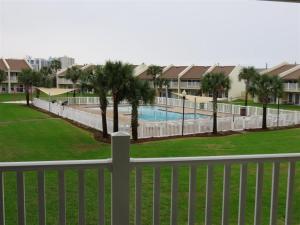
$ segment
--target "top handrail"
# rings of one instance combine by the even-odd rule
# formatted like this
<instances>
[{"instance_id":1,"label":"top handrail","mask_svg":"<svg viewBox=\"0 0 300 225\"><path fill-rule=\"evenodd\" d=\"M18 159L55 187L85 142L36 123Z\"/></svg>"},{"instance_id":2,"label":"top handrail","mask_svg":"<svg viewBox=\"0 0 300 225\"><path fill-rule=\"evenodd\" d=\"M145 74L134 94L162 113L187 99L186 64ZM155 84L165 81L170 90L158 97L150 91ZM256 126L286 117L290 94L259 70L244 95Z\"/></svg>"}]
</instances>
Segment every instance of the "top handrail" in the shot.
<instances>
[{"instance_id":1,"label":"top handrail","mask_svg":"<svg viewBox=\"0 0 300 225\"><path fill-rule=\"evenodd\" d=\"M70 160L48 161L39 161L17 162L1 162L0 165L0 171L14 171L19 170L26 171L30 171L42 169L51 169L82 168L89 168L102 167L102 166L111 168L112 163L112 159L108 158L110 159L90 160Z\"/></svg>"},{"instance_id":2,"label":"top handrail","mask_svg":"<svg viewBox=\"0 0 300 225\"><path fill-rule=\"evenodd\" d=\"M239 163L252 163L267 162L296 161L300 160L300 153L288 153L286 154L264 154L242 155L209 156L197 157L175 157L153 158L130 158L129 162L132 167L143 166L160 166L165 165L171 166L182 165L205 164L216 164ZM112 161L111 157L106 159L94 160L71 160L49 161L40 161L18 162L4 162L0 163L0 171L32 171L42 169L54 170L63 169L93 168L98 167L106 167L110 169L112 168Z\"/></svg>"},{"instance_id":3,"label":"top handrail","mask_svg":"<svg viewBox=\"0 0 300 225\"><path fill-rule=\"evenodd\" d=\"M257 163L262 162L285 161L296 161L300 160L300 153L289 153L287 154L266 154L244 155L235 155L215 156L193 157L178 157L156 158L131 158L130 161L131 166L151 166L170 165L168 166L175 165L180 165L203 164L216 164L220 163L224 164L229 163Z\"/></svg>"}]
</instances>

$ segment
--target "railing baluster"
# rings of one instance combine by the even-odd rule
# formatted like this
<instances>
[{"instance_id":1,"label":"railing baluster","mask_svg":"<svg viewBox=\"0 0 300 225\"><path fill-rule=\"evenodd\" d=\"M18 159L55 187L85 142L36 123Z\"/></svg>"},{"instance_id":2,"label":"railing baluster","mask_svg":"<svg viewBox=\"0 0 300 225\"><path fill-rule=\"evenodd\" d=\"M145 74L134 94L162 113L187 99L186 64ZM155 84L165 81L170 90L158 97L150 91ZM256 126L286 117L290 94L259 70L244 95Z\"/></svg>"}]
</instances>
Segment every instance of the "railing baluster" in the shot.
<instances>
[{"instance_id":1,"label":"railing baluster","mask_svg":"<svg viewBox=\"0 0 300 225\"><path fill-rule=\"evenodd\" d=\"M39 216L39 225L45 225L46 223L46 216L45 199L45 181L44 170L39 170L37 176L38 174L38 198Z\"/></svg>"},{"instance_id":2,"label":"railing baluster","mask_svg":"<svg viewBox=\"0 0 300 225\"><path fill-rule=\"evenodd\" d=\"M78 217L78 224L81 225L85 225L85 173L84 169L79 169L78 172L78 187L79 201L79 205L78 210L79 208Z\"/></svg>"},{"instance_id":3,"label":"railing baluster","mask_svg":"<svg viewBox=\"0 0 300 225\"><path fill-rule=\"evenodd\" d=\"M239 208L238 221L238 225L245 225L245 213L246 205L247 181L247 164L242 164L240 167L240 179L239 196Z\"/></svg>"},{"instance_id":4,"label":"railing baluster","mask_svg":"<svg viewBox=\"0 0 300 225\"><path fill-rule=\"evenodd\" d=\"M257 164L256 177L256 185L255 202L255 206L254 221L254 225L261 225L262 206L262 201L263 183L264 169L264 165L263 163L259 163Z\"/></svg>"},{"instance_id":5,"label":"railing baluster","mask_svg":"<svg viewBox=\"0 0 300 225\"><path fill-rule=\"evenodd\" d=\"M210 165L210 163L207 167L207 172L206 189L206 200L205 217L205 225L211 225L212 223L212 209L213 191L213 165Z\"/></svg>"},{"instance_id":6,"label":"railing baluster","mask_svg":"<svg viewBox=\"0 0 300 225\"><path fill-rule=\"evenodd\" d=\"M17 173L17 190L18 208L18 224L21 225L25 225L26 223L26 219L25 202L25 197L24 176L23 172L19 171Z\"/></svg>"},{"instance_id":7,"label":"railing baluster","mask_svg":"<svg viewBox=\"0 0 300 225\"><path fill-rule=\"evenodd\" d=\"M170 224L173 225L177 225L177 213L178 205L177 207L178 185L178 169L175 165L172 169L172 181L171 198L171 211Z\"/></svg>"},{"instance_id":8,"label":"railing baluster","mask_svg":"<svg viewBox=\"0 0 300 225\"><path fill-rule=\"evenodd\" d=\"M103 168L99 168L98 173L98 211L99 209L98 216L98 224L100 225L104 225L105 223L105 189L104 174L104 170Z\"/></svg>"},{"instance_id":9,"label":"railing baluster","mask_svg":"<svg viewBox=\"0 0 300 225\"><path fill-rule=\"evenodd\" d=\"M188 215L188 225L194 225L195 221L195 208L196 190L196 166L192 165L191 167L190 165L189 183L189 198Z\"/></svg>"},{"instance_id":10,"label":"railing baluster","mask_svg":"<svg viewBox=\"0 0 300 225\"><path fill-rule=\"evenodd\" d=\"M289 162L288 172L287 187L286 205L285 220L285 225L291 225L292 223L292 204L294 187L295 173L295 162L291 161L292 162Z\"/></svg>"},{"instance_id":11,"label":"railing baluster","mask_svg":"<svg viewBox=\"0 0 300 225\"><path fill-rule=\"evenodd\" d=\"M278 200L278 193L279 177L280 162L275 162L273 163L272 176L272 185L271 196L270 215L270 225L276 225L277 223L277 218Z\"/></svg>"},{"instance_id":12,"label":"railing baluster","mask_svg":"<svg viewBox=\"0 0 300 225\"><path fill-rule=\"evenodd\" d=\"M155 167L154 171L153 186L153 225L159 225L160 223L160 169L159 167Z\"/></svg>"},{"instance_id":13,"label":"railing baluster","mask_svg":"<svg viewBox=\"0 0 300 225\"><path fill-rule=\"evenodd\" d=\"M58 171L58 182L59 200L59 225L65 225L66 223L66 208L65 197L66 199L65 192L65 176L63 168Z\"/></svg>"},{"instance_id":14,"label":"railing baluster","mask_svg":"<svg viewBox=\"0 0 300 225\"><path fill-rule=\"evenodd\" d=\"M5 212L4 195L4 173L2 172L0 172L0 225L5 225Z\"/></svg>"},{"instance_id":15,"label":"railing baluster","mask_svg":"<svg viewBox=\"0 0 300 225\"><path fill-rule=\"evenodd\" d=\"M135 225L141 225L141 216L142 198L142 169L138 167L136 169L135 189Z\"/></svg>"},{"instance_id":16,"label":"railing baluster","mask_svg":"<svg viewBox=\"0 0 300 225\"><path fill-rule=\"evenodd\" d=\"M222 220L222 225L228 225L229 223L229 216L230 204L229 206L230 200L230 182L231 170L231 166L230 164L226 164L224 167L224 173L223 190L223 195Z\"/></svg>"}]
</instances>

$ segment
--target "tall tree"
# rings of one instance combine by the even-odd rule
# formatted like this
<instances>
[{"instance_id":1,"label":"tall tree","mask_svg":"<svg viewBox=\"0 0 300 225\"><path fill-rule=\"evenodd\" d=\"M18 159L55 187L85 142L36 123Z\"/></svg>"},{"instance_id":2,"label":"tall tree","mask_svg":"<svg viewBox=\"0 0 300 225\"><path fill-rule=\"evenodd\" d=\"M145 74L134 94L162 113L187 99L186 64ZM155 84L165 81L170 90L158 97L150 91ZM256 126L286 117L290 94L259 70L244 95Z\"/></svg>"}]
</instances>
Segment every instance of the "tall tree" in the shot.
<instances>
[{"instance_id":1,"label":"tall tree","mask_svg":"<svg viewBox=\"0 0 300 225\"><path fill-rule=\"evenodd\" d=\"M159 95L162 93L163 88L167 87L165 86L169 87L170 83L170 81L166 79L161 77L157 77L155 81L155 85L157 88Z\"/></svg>"},{"instance_id":2,"label":"tall tree","mask_svg":"<svg viewBox=\"0 0 300 225\"><path fill-rule=\"evenodd\" d=\"M27 106L29 106L30 93L30 89L31 91L33 85L36 85L39 79L39 74L31 69L25 69L23 70L22 70L18 77L18 80L24 85L25 89L25 93Z\"/></svg>"},{"instance_id":3,"label":"tall tree","mask_svg":"<svg viewBox=\"0 0 300 225\"><path fill-rule=\"evenodd\" d=\"M213 133L216 134L217 132L217 99L220 93L227 92L230 88L230 82L231 84L229 77L225 76L224 73L209 73L204 76L202 83L202 89L204 93L212 93L213 101Z\"/></svg>"},{"instance_id":4,"label":"tall tree","mask_svg":"<svg viewBox=\"0 0 300 225\"><path fill-rule=\"evenodd\" d=\"M50 67L43 67L36 73L38 73L37 80L38 78L36 86L37 85L39 87L51 87L53 82L51 76L52 71L51 71ZM40 90L36 88L36 97L39 98L40 94Z\"/></svg>"},{"instance_id":5,"label":"tall tree","mask_svg":"<svg viewBox=\"0 0 300 225\"><path fill-rule=\"evenodd\" d=\"M157 91L158 93L156 86L157 84L156 79L159 77L161 77L163 70L161 66L155 65L150 65L147 70L147 75L150 76L151 76L152 80L153 86L156 92L156 94L158 94Z\"/></svg>"},{"instance_id":6,"label":"tall tree","mask_svg":"<svg viewBox=\"0 0 300 225\"><path fill-rule=\"evenodd\" d=\"M256 77L260 75L258 73L254 67L246 67L248 68L243 68L239 75L239 81L243 80L245 83L245 106L248 106L248 98L249 90L251 86L251 84L256 78Z\"/></svg>"},{"instance_id":7,"label":"tall tree","mask_svg":"<svg viewBox=\"0 0 300 225\"><path fill-rule=\"evenodd\" d=\"M133 75L133 67L131 64L123 63L120 61L111 62L113 61L107 61L104 67L104 72L108 77L108 81L112 96L113 102L113 131L116 132L119 130L118 111L118 104L123 100L126 98L126 94L128 85L127 84L129 80Z\"/></svg>"},{"instance_id":8,"label":"tall tree","mask_svg":"<svg viewBox=\"0 0 300 225\"><path fill-rule=\"evenodd\" d=\"M72 66L72 67L67 69L66 74L66 79L68 79L72 81L73 85L74 92L73 93L73 97L76 97L76 85L78 81L82 75L83 73L81 69L76 66Z\"/></svg>"},{"instance_id":9,"label":"tall tree","mask_svg":"<svg viewBox=\"0 0 300 225\"><path fill-rule=\"evenodd\" d=\"M0 69L0 84L4 81L6 80L6 75L5 71Z\"/></svg>"},{"instance_id":10,"label":"tall tree","mask_svg":"<svg viewBox=\"0 0 300 225\"><path fill-rule=\"evenodd\" d=\"M88 80L86 84L88 87L88 85L94 89L95 93L97 93L99 97L101 114L102 118L102 134L103 138L107 138L108 137L107 124L107 120L106 116L108 103L107 97L109 92L108 75L104 73L104 69L103 66L98 65L94 70L90 70L89 69L88 74L85 74Z\"/></svg>"},{"instance_id":11,"label":"tall tree","mask_svg":"<svg viewBox=\"0 0 300 225\"><path fill-rule=\"evenodd\" d=\"M277 127L279 126L279 122L280 108L280 98L282 97L283 93L283 79L278 76L273 76L272 79L272 89L274 101L277 102Z\"/></svg>"},{"instance_id":12,"label":"tall tree","mask_svg":"<svg viewBox=\"0 0 300 225\"><path fill-rule=\"evenodd\" d=\"M52 72L52 74L54 78L53 86L57 86L55 87L59 86L57 84L57 72L60 68L61 70L61 61L57 59L53 59L50 63L50 68Z\"/></svg>"},{"instance_id":13,"label":"tall tree","mask_svg":"<svg viewBox=\"0 0 300 225\"><path fill-rule=\"evenodd\" d=\"M272 98L274 94L273 87L273 82L272 80L273 78L267 74L263 74L263 75L258 76L251 85L249 89L253 96L257 96L258 100L262 103L263 111L262 129L266 129L267 127L267 107L270 100L270 98Z\"/></svg>"},{"instance_id":14,"label":"tall tree","mask_svg":"<svg viewBox=\"0 0 300 225\"><path fill-rule=\"evenodd\" d=\"M128 92L126 96L127 99L131 106L131 120L132 136L133 140L137 140L138 138L138 108L142 100L143 104L148 104L148 103L152 104L154 103L155 95L155 91L154 89L150 87L149 82L140 80L139 79L135 77L131 77L129 80L128 85Z\"/></svg>"}]
</instances>

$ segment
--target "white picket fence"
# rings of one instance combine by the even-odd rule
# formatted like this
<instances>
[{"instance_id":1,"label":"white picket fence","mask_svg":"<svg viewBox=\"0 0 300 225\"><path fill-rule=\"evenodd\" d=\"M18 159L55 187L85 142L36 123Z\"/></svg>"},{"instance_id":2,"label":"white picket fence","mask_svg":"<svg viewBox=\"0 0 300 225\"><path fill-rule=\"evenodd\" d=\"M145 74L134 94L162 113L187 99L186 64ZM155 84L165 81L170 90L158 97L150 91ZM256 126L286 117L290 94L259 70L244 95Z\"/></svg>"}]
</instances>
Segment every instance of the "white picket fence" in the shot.
<instances>
[{"instance_id":1,"label":"white picket fence","mask_svg":"<svg viewBox=\"0 0 300 225\"><path fill-rule=\"evenodd\" d=\"M38 99L35 98L33 101L33 105L39 108L50 112L63 118L66 118L76 122L84 125L98 130L102 130L102 119L100 115L95 114L80 110L66 106L62 106L60 102L51 103L44 100ZM109 119L107 119L107 124L108 132L111 133L113 132L113 121ZM122 131L130 132L129 126L124 125L120 124L119 129Z\"/></svg>"},{"instance_id":2,"label":"white picket fence","mask_svg":"<svg viewBox=\"0 0 300 225\"><path fill-rule=\"evenodd\" d=\"M100 114L95 114L66 106L62 106L61 102L67 100L69 104L82 104L99 105L99 100L95 97L77 97L75 98L69 98L57 99L57 102L52 103L39 99L34 99L32 104L37 107L55 114L62 117L75 121L84 125L98 130L102 130L102 120ZM262 128L262 109L258 107L247 106L247 112L248 116L239 116L241 106L221 103L218 103L218 112L229 114L227 117L218 117L218 131L222 132L229 131L239 131ZM175 121L169 121L149 122L145 121L141 122L138 128L138 134L139 138L164 137L182 135L182 120L177 120ZM206 133L212 132L213 126L213 122L212 117L205 117L207 118L191 119L186 119L184 122L183 134L186 135ZM300 112L296 111L280 110L280 114L278 124L280 126L288 126L300 124ZM267 116L267 127L277 127L277 109L268 109ZM197 103L195 108L207 111L212 111L212 103ZM182 107L182 101L179 99L174 99L168 98L167 106ZM120 123L119 126L120 131L131 133L130 121L128 119L128 123ZM166 98L156 98L156 105L166 105ZM108 118L107 123L109 133L113 133L113 121ZM194 102L186 101L185 106L188 108L194 108L195 106ZM122 104L126 104L126 102L122 102Z\"/></svg>"}]
</instances>

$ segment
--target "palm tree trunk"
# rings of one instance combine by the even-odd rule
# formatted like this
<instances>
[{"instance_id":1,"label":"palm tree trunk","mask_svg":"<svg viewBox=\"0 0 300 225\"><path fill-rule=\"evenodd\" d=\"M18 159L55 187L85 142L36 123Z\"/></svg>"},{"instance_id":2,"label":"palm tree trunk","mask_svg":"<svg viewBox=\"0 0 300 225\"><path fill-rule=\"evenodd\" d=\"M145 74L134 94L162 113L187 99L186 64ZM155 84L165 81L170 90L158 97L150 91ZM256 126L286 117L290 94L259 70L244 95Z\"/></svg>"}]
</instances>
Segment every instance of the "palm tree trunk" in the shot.
<instances>
[{"instance_id":1,"label":"palm tree trunk","mask_svg":"<svg viewBox=\"0 0 300 225\"><path fill-rule=\"evenodd\" d=\"M75 84L73 84L73 89L74 89L73 93L73 97L76 97Z\"/></svg>"},{"instance_id":2,"label":"palm tree trunk","mask_svg":"<svg viewBox=\"0 0 300 225\"><path fill-rule=\"evenodd\" d=\"M131 119L132 136L133 140L138 140L138 108L137 104L132 104Z\"/></svg>"},{"instance_id":3,"label":"palm tree trunk","mask_svg":"<svg viewBox=\"0 0 300 225\"><path fill-rule=\"evenodd\" d=\"M102 120L102 136L103 138L107 138L108 137L107 126L107 122L106 113L107 105L104 99L104 102L100 97L100 105Z\"/></svg>"},{"instance_id":4,"label":"palm tree trunk","mask_svg":"<svg viewBox=\"0 0 300 225\"><path fill-rule=\"evenodd\" d=\"M262 125L262 129L267 129L267 104L264 103L263 106L263 118Z\"/></svg>"},{"instance_id":5,"label":"palm tree trunk","mask_svg":"<svg viewBox=\"0 0 300 225\"><path fill-rule=\"evenodd\" d=\"M25 88L26 102L27 106L29 106L29 98L30 100L29 92L29 88L26 84Z\"/></svg>"},{"instance_id":6,"label":"palm tree trunk","mask_svg":"<svg viewBox=\"0 0 300 225\"><path fill-rule=\"evenodd\" d=\"M40 94L40 90L38 89L36 89L36 98L39 98Z\"/></svg>"},{"instance_id":7,"label":"palm tree trunk","mask_svg":"<svg viewBox=\"0 0 300 225\"><path fill-rule=\"evenodd\" d=\"M245 105L247 108L248 104L248 91L246 91L245 96Z\"/></svg>"},{"instance_id":8,"label":"palm tree trunk","mask_svg":"<svg viewBox=\"0 0 300 225\"><path fill-rule=\"evenodd\" d=\"M118 124L119 126L118 121L118 103L116 99L116 96L113 96L113 132L118 132L119 128L118 130L119 127Z\"/></svg>"},{"instance_id":9,"label":"palm tree trunk","mask_svg":"<svg viewBox=\"0 0 300 225\"><path fill-rule=\"evenodd\" d=\"M279 127L279 122L280 108L280 102L278 97L277 100L277 127Z\"/></svg>"},{"instance_id":10,"label":"palm tree trunk","mask_svg":"<svg viewBox=\"0 0 300 225\"><path fill-rule=\"evenodd\" d=\"M216 134L217 134L217 96L215 93L213 96L213 133Z\"/></svg>"}]
</instances>

